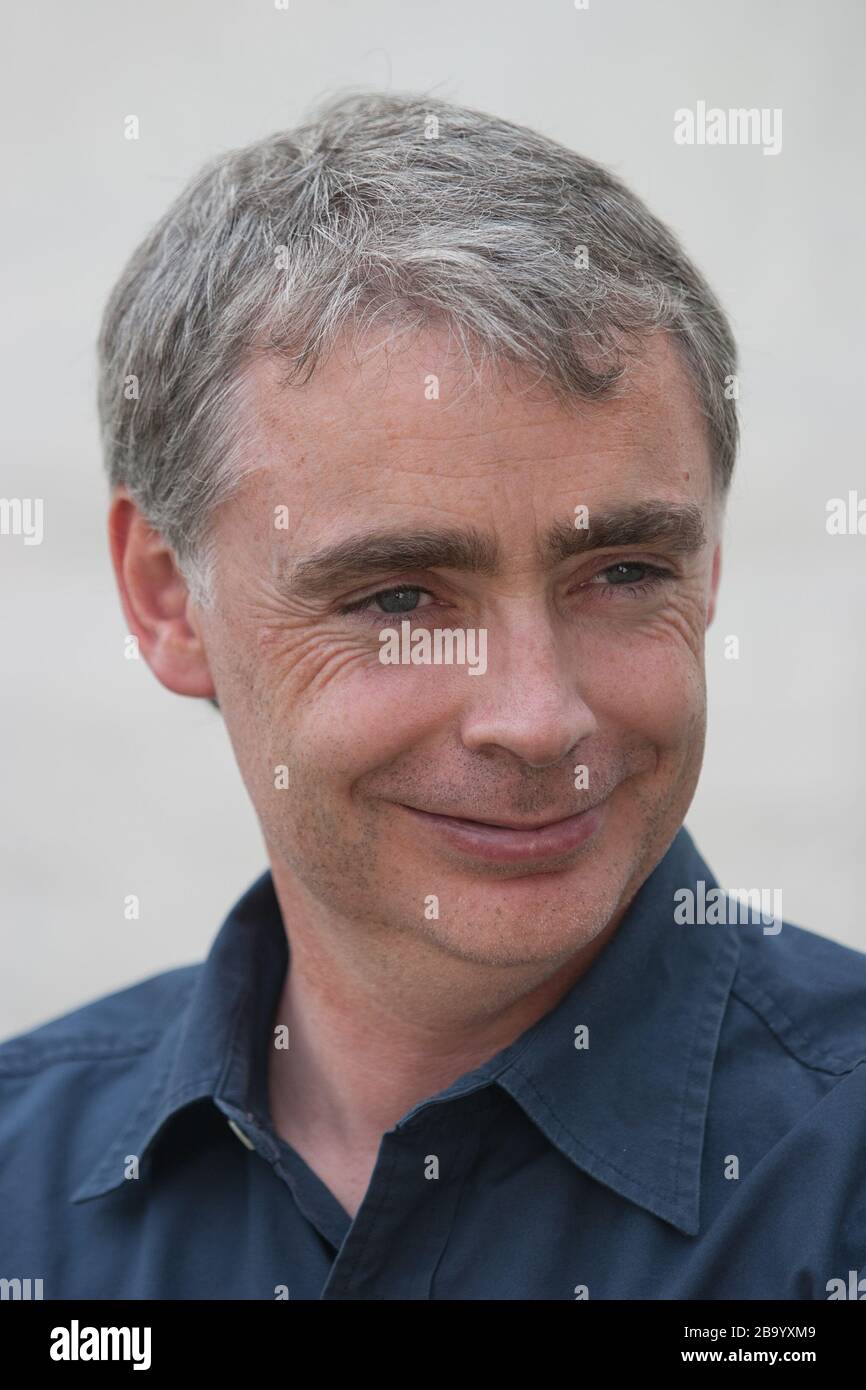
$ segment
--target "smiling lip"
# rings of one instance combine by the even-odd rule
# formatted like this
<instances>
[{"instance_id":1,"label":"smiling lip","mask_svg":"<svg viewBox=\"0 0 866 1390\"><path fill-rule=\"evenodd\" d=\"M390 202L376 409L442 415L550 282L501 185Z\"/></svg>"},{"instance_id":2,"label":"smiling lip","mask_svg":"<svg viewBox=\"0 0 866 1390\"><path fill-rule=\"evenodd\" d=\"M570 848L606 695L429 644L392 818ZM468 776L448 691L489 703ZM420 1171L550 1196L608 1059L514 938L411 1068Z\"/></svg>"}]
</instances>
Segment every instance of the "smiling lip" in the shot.
<instances>
[{"instance_id":1,"label":"smiling lip","mask_svg":"<svg viewBox=\"0 0 866 1390\"><path fill-rule=\"evenodd\" d=\"M517 863L559 857L582 846L596 833L603 820L605 804L603 802L582 812L556 821L532 825L515 822L484 822L432 813L402 804L404 808L420 823L428 826L454 847L477 858L500 863Z\"/></svg>"}]
</instances>

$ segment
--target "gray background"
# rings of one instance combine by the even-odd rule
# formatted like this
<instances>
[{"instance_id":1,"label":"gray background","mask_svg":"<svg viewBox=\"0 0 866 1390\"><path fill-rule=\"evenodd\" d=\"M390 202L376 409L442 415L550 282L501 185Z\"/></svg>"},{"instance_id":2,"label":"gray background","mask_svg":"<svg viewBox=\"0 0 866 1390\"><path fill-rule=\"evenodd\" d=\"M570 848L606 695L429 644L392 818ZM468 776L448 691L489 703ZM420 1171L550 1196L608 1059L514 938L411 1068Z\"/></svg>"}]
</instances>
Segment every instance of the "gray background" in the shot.
<instances>
[{"instance_id":1,"label":"gray background","mask_svg":"<svg viewBox=\"0 0 866 1390\"><path fill-rule=\"evenodd\" d=\"M614 168L678 232L725 302L741 345L744 445L729 512L720 610L708 636L709 730L704 776L686 824L722 885L782 889L785 918L866 950L859 890L863 851L865 537L826 534L826 500L866 486L861 416L864 373L862 11L856 0L816 5L798 0L594 0L581 12L568 0L290 0L286 13L267 0L20 2L3 17L8 36L2 85L4 287L2 496L45 498L45 537L41 547L0 536L3 724L1 1037L23 1030L112 989L205 954L225 911L266 863L257 825L217 712L164 691L143 663L123 660L125 627L109 565L95 407L94 341L101 307L128 254L191 174L210 155L297 122L314 99L344 85L423 90L531 125ZM782 152L773 158L750 146L682 147L673 142L673 111L704 99L709 106L783 108ZM124 921L123 897L135 892L143 901L140 921ZM134 113L142 124L138 143L123 139L123 118ZM740 661L723 659L725 635L740 637Z\"/></svg>"}]
</instances>

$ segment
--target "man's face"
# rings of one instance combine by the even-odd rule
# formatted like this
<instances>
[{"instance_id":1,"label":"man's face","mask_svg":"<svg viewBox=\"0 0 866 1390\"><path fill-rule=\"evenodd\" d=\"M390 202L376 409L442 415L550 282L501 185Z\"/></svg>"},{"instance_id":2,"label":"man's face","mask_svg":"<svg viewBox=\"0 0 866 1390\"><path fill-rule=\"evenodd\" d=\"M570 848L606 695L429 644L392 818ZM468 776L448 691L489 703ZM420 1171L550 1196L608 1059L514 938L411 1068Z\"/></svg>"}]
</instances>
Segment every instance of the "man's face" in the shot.
<instances>
[{"instance_id":1,"label":"man's face","mask_svg":"<svg viewBox=\"0 0 866 1390\"><path fill-rule=\"evenodd\" d=\"M273 362L259 362L249 378L262 467L216 516L217 601L194 618L238 762L261 821L278 882L287 882L337 929L417 934L452 956L493 964L557 963L592 941L658 860L684 818L699 776L705 732L704 634L714 600L718 522L706 436L687 377L668 339L653 338L621 397L565 409L543 391L509 388L489 373L473 388L445 339L433 333L359 363L341 349L303 388L282 388ZM486 631L486 668L473 675L468 664L383 664L379 633L408 628ZM632 537L622 513L642 505L670 518ZM374 535L377 548L352 569L330 551L351 541L363 547ZM454 545L462 536L480 542L467 556ZM536 828L579 815L555 829Z\"/></svg>"}]
</instances>

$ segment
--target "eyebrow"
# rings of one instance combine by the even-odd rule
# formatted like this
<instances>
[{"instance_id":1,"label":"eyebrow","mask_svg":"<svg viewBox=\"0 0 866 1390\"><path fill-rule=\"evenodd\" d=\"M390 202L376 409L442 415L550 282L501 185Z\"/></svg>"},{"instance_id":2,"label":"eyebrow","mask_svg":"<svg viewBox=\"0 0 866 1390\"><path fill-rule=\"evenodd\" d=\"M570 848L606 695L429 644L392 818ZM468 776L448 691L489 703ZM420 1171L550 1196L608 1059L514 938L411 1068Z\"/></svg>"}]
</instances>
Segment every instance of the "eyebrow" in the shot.
<instances>
[{"instance_id":1,"label":"eyebrow","mask_svg":"<svg viewBox=\"0 0 866 1390\"><path fill-rule=\"evenodd\" d=\"M310 600L327 597L343 586L393 571L444 568L491 577L500 572L502 551L494 537L472 528L462 529L374 530L343 539L293 563L281 578L281 586L292 596ZM661 546L671 553L688 554L700 550L706 539L702 513L697 505L650 501L618 507L594 515L590 508L587 528L576 528L573 521L555 522L547 531L537 553L541 564L549 566L597 549L617 549L647 545Z\"/></svg>"}]
</instances>

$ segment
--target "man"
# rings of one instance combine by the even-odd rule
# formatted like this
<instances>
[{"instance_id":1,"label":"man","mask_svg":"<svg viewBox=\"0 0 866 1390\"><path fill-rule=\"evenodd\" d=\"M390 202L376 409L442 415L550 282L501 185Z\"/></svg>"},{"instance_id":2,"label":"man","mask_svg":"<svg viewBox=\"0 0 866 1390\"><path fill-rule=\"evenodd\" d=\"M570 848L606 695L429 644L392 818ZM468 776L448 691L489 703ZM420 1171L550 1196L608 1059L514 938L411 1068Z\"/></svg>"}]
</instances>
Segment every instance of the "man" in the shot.
<instances>
[{"instance_id":1,"label":"man","mask_svg":"<svg viewBox=\"0 0 866 1390\"><path fill-rule=\"evenodd\" d=\"M126 620L154 674L171 692L217 702L265 837L270 866L230 913L205 964L165 972L41 1027L2 1048L3 1274L43 1278L45 1298L540 1299L828 1299L866 1265L866 957L722 893L682 824L700 775L705 733L704 639L717 599L724 504L736 453L735 348L721 307L669 232L607 172L533 132L441 101L374 95L337 99L306 126L217 159L191 184L131 259L107 307L100 345L100 405L111 485L110 544Z\"/></svg>"}]
</instances>

